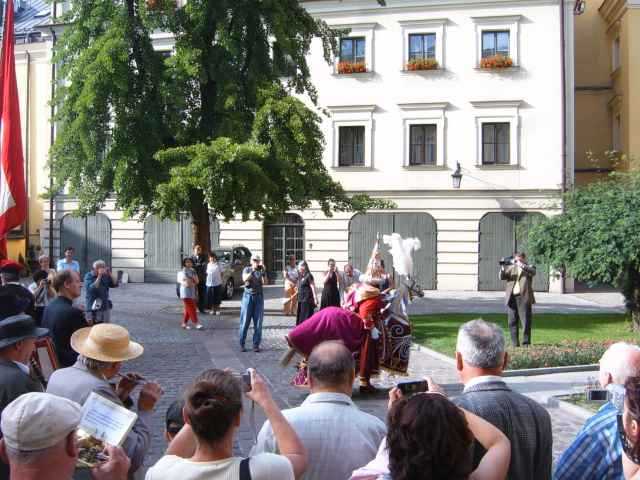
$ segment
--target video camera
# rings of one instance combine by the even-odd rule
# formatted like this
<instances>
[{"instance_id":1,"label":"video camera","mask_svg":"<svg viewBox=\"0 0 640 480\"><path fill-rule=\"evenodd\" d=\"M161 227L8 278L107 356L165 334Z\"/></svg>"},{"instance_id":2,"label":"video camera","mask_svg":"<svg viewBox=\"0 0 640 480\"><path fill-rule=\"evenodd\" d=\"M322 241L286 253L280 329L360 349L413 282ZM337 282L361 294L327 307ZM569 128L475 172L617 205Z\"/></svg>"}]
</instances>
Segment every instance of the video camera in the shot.
<instances>
[{"instance_id":1,"label":"video camera","mask_svg":"<svg viewBox=\"0 0 640 480\"><path fill-rule=\"evenodd\" d=\"M515 262L515 258L512 256L506 256L508 257L503 257L499 260L499 264L500 266L504 266L513 265Z\"/></svg>"}]
</instances>

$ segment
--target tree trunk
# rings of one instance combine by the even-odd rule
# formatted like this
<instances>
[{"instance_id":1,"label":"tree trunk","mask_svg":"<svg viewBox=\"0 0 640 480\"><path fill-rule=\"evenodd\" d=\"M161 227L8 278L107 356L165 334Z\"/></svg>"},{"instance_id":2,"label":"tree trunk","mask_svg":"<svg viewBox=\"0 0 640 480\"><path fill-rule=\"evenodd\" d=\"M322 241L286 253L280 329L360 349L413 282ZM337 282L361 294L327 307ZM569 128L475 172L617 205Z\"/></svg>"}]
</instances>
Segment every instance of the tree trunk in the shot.
<instances>
[{"instance_id":1,"label":"tree trunk","mask_svg":"<svg viewBox=\"0 0 640 480\"><path fill-rule=\"evenodd\" d=\"M193 246L200 245L204 254L211 250L210 236L210 217L207 204L205 202L201 193L197 192L192 195L191 203L192 231Z\"/></svg>"}]
</instances>

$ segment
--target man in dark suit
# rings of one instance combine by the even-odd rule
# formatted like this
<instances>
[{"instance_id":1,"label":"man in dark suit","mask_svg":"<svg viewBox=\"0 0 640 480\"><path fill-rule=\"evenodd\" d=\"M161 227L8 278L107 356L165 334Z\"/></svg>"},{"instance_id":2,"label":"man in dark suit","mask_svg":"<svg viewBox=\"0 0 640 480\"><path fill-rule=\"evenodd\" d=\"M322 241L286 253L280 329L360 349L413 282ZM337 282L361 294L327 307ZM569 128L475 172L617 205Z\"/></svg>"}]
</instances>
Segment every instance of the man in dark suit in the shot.
<instances>
[{"instance_id":1,"label":"man in dark suit","mask_svg":"<svg viewBox=\"0 0 640 480\"><path fill-rule=\"evenodd\" d=\"M199 280L197 287L198 291L198 309L200 313L205 313L206 301L206 280L207 256L203 252L202 245L196 244L193 249L193 254L190 258L192 259L193 265Z\"/></svg>"},{"instance_id":2,"label":"man in dark suit","mask_svg":"<svg viewBox=\"0 0 640 480\"><path fill-rule=\"evenodd\" d=\"M43 314L42 325L49 329L61 368L71 366L76 362L78 355L71 347L70 340L72 335L75 331L88 326L83 312L73 306L73 301L80 296L82 285L78 272L71 270L64 270L56 274L53 286L58 296L46 306Z\"/></svg>"},{"instance_id":3,"label":"man in dark suit","mask_svg":"<svg viewBox=\"0 0 640 480\"><path fill-rule=\"evenodd\" d=\"M32 293L20 283L19 271L24 267L18 263L8 260L0 270L1 283L0 290L0 318L24 313L33 316L35 312L34 306L35 304L35 299Z\"/></svg>"},{"instance_id":4,"label":"man in dark suit","mask_svg":"<svg viewBox=\"0 0 640 480\"><path fill-rule=\"evenodd\" d=\"M35 348L35 338L48 334L47 329L37 328L33 317L23 314L8 317L0 322L0 415L7 405L24 393L39 391L43 391L43 386L31 376L29 365L30 358ZM9 466L0 461L0 480L9 480Z\"/></svg>"},{"instance_id":5,"label":"man in dark suit","mask_svg":"<svg viewBox=\"0 0 640 480\"><path fill-rule=\"evenodd\" d=\"M532 307L535 303L535 299L533 289L533 278L536 273L536 268L526 263L526 256L524 252L515 252L512 264L501 264L499 275L499 279L507 281L505 292L505 303L508 313L508 324L510 329L512 345L516 346L520 346L519 335L519 325L522 321L523 327L523 345L529 345L531 341L532 311Z\"/></svg>"},{"instance_id":6,"label":"man in dark suit","mask_svg":"<svg viewBox=\"0 0 640 480\"><path fill-rule=\"evenodd\" d=\"M464 385L463 394L454 400L457 405L481 417L502 431L511 443L511 460L507 478L511 480L550 480L552 472L552 437L551 420L548 412L535 401L510 389L500 376L508 361L508 355L505 351L505 342L503 332L497 325L480 320L473 320L462 325L459 330L456 355L456 364L459 376ZM484 453L484 449L476 441L474 451L474 461L476 467Z\"/></svg>"}]
</instances>

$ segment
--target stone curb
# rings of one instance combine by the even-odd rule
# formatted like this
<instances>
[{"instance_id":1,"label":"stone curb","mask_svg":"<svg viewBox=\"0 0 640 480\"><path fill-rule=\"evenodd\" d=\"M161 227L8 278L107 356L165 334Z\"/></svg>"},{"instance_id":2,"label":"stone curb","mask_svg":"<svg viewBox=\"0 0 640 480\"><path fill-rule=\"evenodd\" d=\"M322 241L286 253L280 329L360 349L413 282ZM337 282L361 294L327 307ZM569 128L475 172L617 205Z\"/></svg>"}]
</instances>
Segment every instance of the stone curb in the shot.
<instances>
[{"instance_id":1,"label":"stone curb","mask_svg":"<svg viewBox=\"0 0 640 480\"><path fill-rule=\"evenodd\" d=\"M531 376L564 373L592 371L599 371L599 364L591 364L589 365L563 366L557 367L536 368L516 370L505 370L502 376L507 377ZM421 352L455 367L456 363L455 360L448 356L424 346L413 343L413 347L417 350Z\"/></svg>"},{"instance_id":2,"label":"stone curb","mask_svg":"<svg viewBox=\"0 0 640 480\"><path fill-rule=\"evenodd\" d=\"M546 402L548 406L558 408L564 412L568 414L572 415L585 421L594 415L595 413L581 407L559 399L555 396L548 397Z\"/></svg>"}]
</instances>

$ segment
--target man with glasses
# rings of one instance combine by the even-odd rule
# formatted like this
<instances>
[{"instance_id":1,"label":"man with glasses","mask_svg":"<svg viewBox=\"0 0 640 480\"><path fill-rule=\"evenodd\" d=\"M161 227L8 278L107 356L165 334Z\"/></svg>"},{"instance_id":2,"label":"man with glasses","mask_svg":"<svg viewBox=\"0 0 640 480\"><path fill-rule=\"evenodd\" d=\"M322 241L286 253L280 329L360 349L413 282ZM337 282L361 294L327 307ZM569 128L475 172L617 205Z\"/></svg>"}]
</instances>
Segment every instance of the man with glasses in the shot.
<instances>
[{"instance_id":1,"label":"man with glasses","mask_svg":"<svg viewBox=\"0 0 640 480\"><path fill-rule=\"evenodd\" d=\"M628 378L640 375L640 350L638 346L622 342L618 342L610 346L600 359L599 384L609 392L609 401L602 406L595 415L588 419L572 443L558 460L554 474L554 480L581 480L624 479L622 460L622 446L618 430L618 416L622 414L624 399L624 384Z\"/></svg>"}]
</instances>

